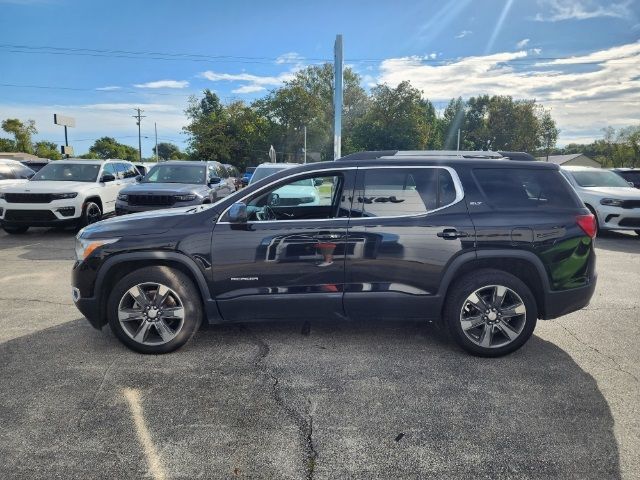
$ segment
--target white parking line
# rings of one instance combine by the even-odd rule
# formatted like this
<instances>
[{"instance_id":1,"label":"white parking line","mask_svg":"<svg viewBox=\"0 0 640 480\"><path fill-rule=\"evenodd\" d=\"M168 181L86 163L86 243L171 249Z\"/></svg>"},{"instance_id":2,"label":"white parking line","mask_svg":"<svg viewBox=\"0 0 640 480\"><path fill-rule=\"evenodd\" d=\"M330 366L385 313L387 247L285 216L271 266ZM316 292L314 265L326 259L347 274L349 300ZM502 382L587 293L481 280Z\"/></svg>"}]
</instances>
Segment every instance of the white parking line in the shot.
<instances>
[{"instance_id":1,"label":"white parking line","mask_svg":"<svg viewBox=\"0 0 640 480\"><path fill-rule=\"evenodd\" d=\"M143 448L149 469L151 474L155 480L166 480L167 476L155 446L153 442L145 421L140 400L140 390L127 388L123 390L123 394L128 403L135 425L138 439Z\"/></svg>"}]
</instances>

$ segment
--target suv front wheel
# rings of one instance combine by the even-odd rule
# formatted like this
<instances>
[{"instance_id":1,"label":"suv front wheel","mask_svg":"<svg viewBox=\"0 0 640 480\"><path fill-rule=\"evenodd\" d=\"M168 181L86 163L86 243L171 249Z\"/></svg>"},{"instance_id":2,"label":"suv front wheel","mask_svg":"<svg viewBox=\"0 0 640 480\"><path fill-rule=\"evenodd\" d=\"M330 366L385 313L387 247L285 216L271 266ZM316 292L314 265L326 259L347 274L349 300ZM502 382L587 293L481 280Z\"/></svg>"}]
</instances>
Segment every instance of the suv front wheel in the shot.
<instances>
[{"instance_id":1,"label":"suv front wheel","mask_svg":"<svg viewBox=\"0 0 640 480\"><path fill-rule=\"evenodd\" d=\"M109 325L116 336L128 347L141 353L158 354L171 352L182 346L194 335L201 323L203 312L197 288L188 276L178 270L162 266L154 266L137 270L127 275L117 283L108 299L107 310Z\"/></svg>"},{"instance_id":2,"label":"suv front wheel","mask_svg":"<svg viewBox=\"0 0 640 480\"><path fill-rule=\"evenodd\" d=\"M537 320L537 308L534 296L525 283L509 273L497 270L485 269L469 273L452 286L446 301L444 319L453 338L463 349L475 355L489 357L496 357L508 354L520 348L532 336Z\"/></svg>"}]
</instances>

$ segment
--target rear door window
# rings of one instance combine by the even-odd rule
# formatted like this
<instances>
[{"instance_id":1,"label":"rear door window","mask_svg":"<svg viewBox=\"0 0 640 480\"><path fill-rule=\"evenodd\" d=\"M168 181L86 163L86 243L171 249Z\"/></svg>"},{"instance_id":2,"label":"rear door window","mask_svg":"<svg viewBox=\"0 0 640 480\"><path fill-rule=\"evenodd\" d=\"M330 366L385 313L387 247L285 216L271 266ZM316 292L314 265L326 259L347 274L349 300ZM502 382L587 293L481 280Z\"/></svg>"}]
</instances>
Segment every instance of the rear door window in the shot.
<instances>
[{"instance_id":1,"label":"rear door window","mask_svg":"<svg viewBox=\"0 0 640 480\"><path fill-rule=\"evenodd\" d=\"M490 206L497 209L530 208L570 208L579 207L580 203L568 184L557 171L544 169L506 168L477 168L472 171Z\"/></svg>"},{"instance_id":2,"label":"rear door window","mask_svg":"<svg viewBox=\"0 0 640 480\"><path fill-rule=\"evenodd\" d=\"M364 169L358 174L363 180L354 201L353 209L356 216L369 217L389 217L421 215L453 203L456 198L456 191L454 182L449 171L439 168L386 168L382 169Z\"/></svg>"}]
</instances>

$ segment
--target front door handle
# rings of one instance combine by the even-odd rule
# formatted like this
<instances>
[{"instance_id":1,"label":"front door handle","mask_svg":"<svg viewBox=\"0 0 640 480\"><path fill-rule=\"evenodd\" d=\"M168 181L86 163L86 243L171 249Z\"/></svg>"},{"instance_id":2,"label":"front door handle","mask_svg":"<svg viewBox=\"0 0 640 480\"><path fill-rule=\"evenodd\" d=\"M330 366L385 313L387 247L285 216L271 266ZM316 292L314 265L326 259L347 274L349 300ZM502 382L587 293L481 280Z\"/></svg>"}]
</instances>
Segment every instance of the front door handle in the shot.
<instances>
[{"instance_id":1,"label":"front door handle","mask_svg":"<svg viewBox=\"0 0 640 480\"><path fill-rule=\"evenodd\" d=\"M442 238L451 240L460 238L469 237L468 233L464 232L461 232L453 228L447 228L442 231L437 233L437 236Z\"/></svg>"}]
</instances>

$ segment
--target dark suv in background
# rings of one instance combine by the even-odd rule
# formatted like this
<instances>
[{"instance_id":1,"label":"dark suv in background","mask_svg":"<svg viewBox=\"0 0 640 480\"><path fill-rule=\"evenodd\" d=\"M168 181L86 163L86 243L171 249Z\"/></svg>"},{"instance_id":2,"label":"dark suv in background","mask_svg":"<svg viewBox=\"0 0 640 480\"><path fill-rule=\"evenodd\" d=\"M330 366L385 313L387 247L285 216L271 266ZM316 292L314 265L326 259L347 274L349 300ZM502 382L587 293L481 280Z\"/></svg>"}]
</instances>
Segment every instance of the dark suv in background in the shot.
<instances>
[{"instance_id":1,"label":"dark suv in background","mask_svg":"<svg viewBox=\"0 0 640 480\"><path fill-rule=\"evenodd\" d=\"M117 215L151 210L198 205L212 203L236 191L233 179L229 178L227 169L217 162L181 161L168 161L154 165L140 181L123 189L118 195L116 203L116 211Z\"/></svg>"},{"instance_id":2,"label":"dark suv in background","mask_svg":"<svg viewBox=\"0 0 640 480\"><path fill-rule=\"evenodd\" d=\"M430 320L442 322L460 347L478 356L500 356L518 349L530 338L538 319L551 319L587 306L596 286L594 245L595 221L553 163L512 161L492 152L387 152L363 152L334 161L289 168L264 179L218 203L119 220L107 220L86 228L77 236L77 260L73 268L73 296L75 304L96 329L108 324L127 346L143 353L169 353L187 342L203 321L213 323L283 319ZM282 200L284 191L302 183L316 185L319 201L311 205Z\"/></svg>"}]
</instances>

